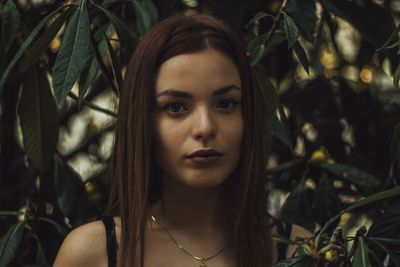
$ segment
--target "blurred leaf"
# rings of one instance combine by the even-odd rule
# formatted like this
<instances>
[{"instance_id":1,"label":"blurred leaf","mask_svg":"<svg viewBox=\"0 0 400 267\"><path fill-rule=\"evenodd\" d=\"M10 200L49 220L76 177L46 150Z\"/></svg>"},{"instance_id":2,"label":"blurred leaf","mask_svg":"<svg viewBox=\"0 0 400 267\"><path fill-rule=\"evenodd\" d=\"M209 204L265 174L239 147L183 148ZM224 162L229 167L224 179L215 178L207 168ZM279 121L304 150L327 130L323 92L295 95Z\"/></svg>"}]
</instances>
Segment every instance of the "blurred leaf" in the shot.
<instances>
[{"instance_id":1,"label":"blurred leaf","mask_svg":"<svg viewBox=\"0 0 400 267\"><path fill-rule=\"evenodd\" d=\"M396 124L393 131L393 135L390 146L392 161L397 162L399 165L400 161L400 124Z\"/></svg>"},{"instance_id":2,"label":"blurred leaf","mask_svg":"<svg viewBox=\"0 0 400 267\"><path fill-rule=\"evenodd\" d=\"M134 34L124 22L122 21L115 15L111 12L104 8L94 3L94 7L95 6L103 12L110 20L113 24L117 33L119 42L124 55L125 56L129 58L133 51L135 47L136 43L136 38Z\"/></svg>"},{"instance_id":3,"label":"blurred leaf","mask_svg":"<svg viewBox=\"0 0 400 267\"><path fill-rule=\"evenodd\" d=\"M251 55L251 63L250 61L251 66L253 66L257 64L262 58L265 52L266 48L264 44L262 44L256 48Z\"/></svg>"},{"instance_id":4,"label":"blurred leaf","mask_svg":"<svg viewBox=\"0 0 400 267\"><path fill-rule=\"evenodd\" d=\"M87 59L90 40L90 33L89 16L87 8L87 0L81 0L79 8L75 12L67 25L63 40L54 65L53 74L53 85L58 106L61 107L64 103L67 96L81 72Z\"/></svg>"},{"instance_id":5,"label":"blurred leaf","mask_svg":"<svg viewBox=\"0 0 400 267\"><path fill-rule=\"evenodd\" d=\"M265 70L262 66L258 65L254 67L254 69L258 86L260 87L264 97L265 103L267 107L267 113L272 115L272 134L277 137L280 141L288 147L292 155L294 155L293 145L290 137L290 133L286 117L279 101L279 97L273 85L265 73ZM279 113L279 118L277 117Z\"/></svg>"},{"instance_id":6,"label":"blurred leaf","mask_svg":"<svg viewBox=\"0 0 400 267\"><path fill-rule=\"evenodd\" d=\"M398 33L399 35L400 29L400 23L396 28L395 30L387 40L382 46L383 47L381 47L377 49L378 53L379 51L384 49L389 48L390 44L395 40L399 38ZM398 43L398 42L396 42L395 44L397 47Z\"/></svg>"},{"instance_id":7,"label":"blurred leaf","mask_svg":"<svg viewBox=\"0 0 400 267\"><path fill-rule=\"evenodd\" d=\"M27 70L32 66L37 63L37 61L41 58L48 48L50 43L55 37L71 14L74 9L72 8L68 8L62 12L51 24L48 28L38 39L32 46L28 48L23 59L22 60L19 68L21 72L25 72Z\"/></svg>"},{"instance_id":8,"label":"blurred leaf","mask_svg":"<svg viewBox=\"0 0 400 267\"><path fill-rule=\"evenodd\" d=\"M283 11L283 16L284 26L288 42L288 44L289 50L297 41L299 36L298 29L293 20L293 19L284 12Z\"/></svg>"},{"instance_id":9,"label":"blurred leaf","mask_svg":"<svg viewBox=\"0 0 400 267\"><path fill-rule=\"evenodd\" d=\"M59 232L62 237L64 237L68 234L69 230L69 229L62 225L58 223L57 222L47 218L41 217L37 218L41 221L46 222L50 224Z\"/></svg>"},{"instance_id":10,"label":"blurred leaf","mask_svg":"<svg viewBox=\"0 0 400 267\"><path fill-rule=\"evenodd\" d=\"M296 41L294 45L293 46L294 51L297 57L303 68L309 76L309 63L307 57L307 56L304 49L301 45L299 41Z\"/></svg>"},{"instance_id":11,"label":"blurred leaf","mask_svg":"<svg viewBox=\"0 0 400 267\"><path fill-rule=\"evenodd\" d=\"M255 37L251 40L248 42L246 50L252 54L254 53L253 51L259 47L261 45L265 44L268 34L269 33L266 33L259 35Z\"/></svg>"},{"instance_id":12,"label":"blurred leaf","mask_svg":"<svg viewBox=\"0 0 400 267\"><path fill-rule=\"evenodd\" d=\"M27 73L27 77L24 81L18 109L23 137L24 146L28 156L34 167L42 173L44 173L53 156L57 146L59 124L58 111L47 77L43 70L37 66L33 66Z\"/></svg>"},{"instance_id":13,"label":"blurred leaf","mask_svg":"<svg viewBox=\"0 0 400 267\"><path fill-rule=\"evenodd\" d=\"M292 0L288 1L288 5L286 11L293 19L296 24L307 40L312 41L314 40L314 33L316 29L316 20L317 22L316 13L316 5L315 0Z\"/></svg>"},{"instance_id":14,"label":"blurred leaf","mask_svg":"<svg viewBox=\"0 0 400 267\"><path fill-rule=\"evenodd\" d=\"M136 16L136 24L138 28L141 37L142 36L151 28L151 27L158 19L158 15L157 10L151 0L130 0L132 3L134 7Z\"/></svg>"},{"instance_id":15,"label":"blurred leaf","mask_svg":"<svg viewBox=\"0 0 400 267\"><path fill-rule=\"evenodd\" d=\"M27 48L35 38L44 25L47 23L48 19L58 12L66 7L70 6L68 5L59 8L53 12L48 15L39 22L37 26L33 29L29 35L22 44L17 52L14 56L11 61L8 65L1 78L0 83L0 95L4 87L4 85L7 80L9 75L13 69L15 65L21 57Z\"/></svg>"},{"instance_id":16,"label":"blurred leaf","mask_svg":"<svg viewBox=\"0 0 400 267\"><path fill-rule=\"evenodd\" d=\"M370 204L381 200L395 197L400 195L400 186L395 186L397 187L384 191L382 191L362 199L353 204L349 207L343 210L335 216L328 221L321 229L318 234L317 239L318 240L325 231L329 228L331 224L337 220L343 214L347 212L349 212L359 208Z\"/></svg>"},{"instance_id":17,"label":"blurred leaf","mask_svg":"<svg viewBox=\"0 0 400 267\"><path fill-rule=\"evenodd\" d=\"M14 2L14 0L8 0L3 9L2 10L2 39L4 51L7 52L14 41L18 34L19 29L20 25L20 22L18 10Z\"/></svg>"},{"instance_id":18,"label":"blurred leaf","mask_svg":"<svg viewBox=\"0 0 400 267\"><path fill-rule=\"evenodd\" d=\"M371 237L369 238L368 239L368 240L372 240L383 243L396 244L400 244L400 239L396 239L384 238L375 237Z\"/></svg>"},{"instance_id":19,"label":"blurred leaf","mask_svg":"<svg viewBox=\"0 0 400 267\"><path fill-rule=\"evenodd\" d=\"M367 187L374 187L380 184L380 180L376 177L366 172L349 165L342 164L336 163L333 164L321 163L320 166L334 175L343 180L349 181L357 185Z\"/></svg>"},{"instance_id":20,"label":"blurred leaf","mask_svg":"<svg viewBox=\"0 0 400 267\"><path fill-rule=\"evenodd\" d=\"M104 42L106 43L107 51L108 56L110 60L111 69L113 73L114 81L115 79L116 87L120 90L122 87L122 74L120 66L120 63L118 62L116 54L113 48L107 35L102 28L100 30L103 34Z\"/></svg>"},{"instance_id":21,"label":"blurred leaf","mask_svg":"<svg viewBox=\"0 0 400 267\"><path fill-rule=\"evenodd\" d=\"M338 203L340 203L338 198L337 193L332 181L328 177L324 172L320 179L317 187L314 192L313 203L313 211L316 218L319 224L325 223L333 214L328 213L333 211L335 215L338 208Z\"/></svg>"},{"instance_id":22,"label":"blurred leaf","mask_svg":"<svg viewBox=\"0 0 400 267\"><path fill-rule=\"evenodd\" d=\"M82 72L79 81L79 96L78 105L80 106L82 102L83 101L87 91L91 85L95 77L97 76L99 68L99 65L96 57L93 56L93 51L90 49L89 55L88 62Z\"/></svg>"},{"instance_id":23,"label":"blurred leaf","mask_svg":"<svg viewBox=\"0 0 400 267\"><path fill-rule=\"evenodd\" d=\"M362 238L359 238L359 242L352 261L352 267L370 267L369 259L368 254L368 249L365 243L364 238L360 237Z\"/></svg>"},{"instance_id":24,"label":"blurred leaf","mask_svg":"<svg viewBox=\"0 0 400 267\"><path fill-rule=\"evenodd\" d=\"M0 242L0 267L6 267L13 260L16 255L17 250L22 239L24 230L25 222L23 221L24 222L19 222L11 226L7 232L1 237Z\"/></svg>"},{"instance_id":25,"label":"blurred leaf","mask_svg":"<svg viewBox=\"0 0 400 267\"><path fill-rule=\"evenodd\" d=\"M260 12L256 13L253 17L244 27L247 28L252 24L257 21L265 17L270 17L275 18L272 15L264 12Z\"/></svg>"},{"instance_id":26,"label":"blurred leaf","mask_svg":"<svg viewBox=\"0 0 400 267\"><path fill-rule=\"evenodd\" d=\"M292 192L286 200L281 210L281 217L283 221L299 225L307 229L312 232L314 231L315 225L314 217L311 208L311 204L309 201L307 193L304 182L300 182Z\"/></svg>"},{"instance_id":27,"label":"blurred leaf","mask_svg":"<svg viewBox=\"0 0 400 267\"><path fill-rule=\"evenodd\" d=\"M398 89L399 89L400 75L400 64L399 64L396 69L393 75L393 79L394 87Z\"/></svg>"},{"instance_id":28,"label":"blurred leaf","mask_svg":"<svg viewBox=\"0 0 400 267\"><path fill-rule=\"evenodd\" d=\"M69 166L63 159L56 155L55 158L55 186L59 207L62 212L69 220L72 226L75 227L88 221L88 219L96 216L96 213L86 194L83 183L76 172L69 167Z\"/></svg>"},{"instance_id":29,"label":"blurred leaf","mask_svg":"<svg viewBox=\"0 0 400 267\"><path fill-rule=\"evenodd\" d=\"M400 267L400 260L399 255L396 255L389 249L384 245L377 241L373 239L367 239L367 241L369 241L375 245L383 251L384 252L383 256L384 254L383 258L386 258L386 255L389 255L389 260L395 264L395 266ZM390 266L392 266L391 264ZM375 250L376 252L376 249Z\"/></svg>"},{"instance_id":30,"label":"blurred leaf","mask_svg":"<svg viewBox=\"0 0 400 267\"><path fill-rule=\"evenodd\" d=\"M42 245L41 245L39 240L37 240L37 251L36 262L35 267L49 267L50 265L44 252Z\"/></svg>"},{"instance_id":31,"label":"blurred leaf","mask_svg":"<svg viewBox=\"0 0 400 267\"><path fill-rule=\"evenodd\" d=\"M343 0L321 0L321 2L326 9L351 23L366 39L370 43L377 49L383 45L395 29L395 25L392 17L389 11L372 1L366 0L353 1Z\"/></svg>"},{"instance_id":32,"label":"blurred leaf","mask_svg":"<svg viewBox=\"0 0 400 267\"><path fill-rule=\"evenodd\" d=\"M303 256L298 256L287 259L274 264L269 267L314 267L315 265L312 257L308 256L309 255L305 255Z\"/></svg>"}]
</instances>

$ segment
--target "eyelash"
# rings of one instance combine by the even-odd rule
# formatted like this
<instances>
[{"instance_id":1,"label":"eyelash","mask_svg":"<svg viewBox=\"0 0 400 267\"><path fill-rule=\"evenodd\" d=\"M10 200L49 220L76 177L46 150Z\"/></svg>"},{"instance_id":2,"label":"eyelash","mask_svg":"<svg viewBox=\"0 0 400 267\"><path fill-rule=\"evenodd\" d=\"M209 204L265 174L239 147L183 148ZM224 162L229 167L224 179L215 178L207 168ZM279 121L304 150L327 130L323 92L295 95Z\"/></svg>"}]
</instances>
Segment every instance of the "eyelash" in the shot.
<instances>
[{"instance_id":1,"label":"eyelash","mask_svg":"<svg viewBox=\"0 0 400 267\"><path fill-rule=\"evenodd\" d=\"M173 103L169 103L161 107L161 109L171 115L179 115L185 113L188 109L189 108L184 105L180 103L174 102ZM219 108L217 107L217 110L219 110L223 112L225 111L229 111L228 112L234 109L240 102L234 99L223 99L216 105L218 106L219 105L223 102L227 102L232 106L230 106L226 108ZM181 108L182 106L184 109L185 110L175 111L176 112L169 110L172 108L177 106Z\"/></svg>"}]
</instances>

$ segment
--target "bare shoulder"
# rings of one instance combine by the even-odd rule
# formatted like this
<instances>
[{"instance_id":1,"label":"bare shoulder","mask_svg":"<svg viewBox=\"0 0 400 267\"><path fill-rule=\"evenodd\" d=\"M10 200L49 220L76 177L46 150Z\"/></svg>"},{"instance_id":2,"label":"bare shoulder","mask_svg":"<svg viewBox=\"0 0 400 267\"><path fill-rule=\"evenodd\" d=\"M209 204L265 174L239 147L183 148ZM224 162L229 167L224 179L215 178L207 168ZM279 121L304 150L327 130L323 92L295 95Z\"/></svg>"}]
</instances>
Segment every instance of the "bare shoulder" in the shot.
<instances>
[{"instance_id":1,"label":"bare shoulder","mask_svg":"<svg viewBox=\"0 0 400 267\"><path fill-rule=\"evenodd\" d=\"M76 267L83 266L107 266L107 262L106 241L104 224L100 221L94 221L78 227L69 233L63 242L54 263L53 267L76 266Z\"/></svg>"}]
</instances>

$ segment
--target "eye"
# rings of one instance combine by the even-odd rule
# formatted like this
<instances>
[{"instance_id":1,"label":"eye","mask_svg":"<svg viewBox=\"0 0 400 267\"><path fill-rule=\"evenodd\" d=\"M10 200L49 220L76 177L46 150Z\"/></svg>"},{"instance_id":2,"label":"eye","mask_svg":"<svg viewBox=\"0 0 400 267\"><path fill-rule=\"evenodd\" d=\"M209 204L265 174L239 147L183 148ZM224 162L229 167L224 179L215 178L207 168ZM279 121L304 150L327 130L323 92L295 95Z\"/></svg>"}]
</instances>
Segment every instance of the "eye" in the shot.
<instances>
[{"instance_id":1,"label":"eye","mask_svg":"<svg viewBox=\"0 0 400 267\"><path fill-rule=\"evenodd\" d=\"M188 110L188 109L185 105L178 103L169 103L162 107L162 109L166 111L166 112L170 114L177 115L177 114L182 113Z\"/></svg>"},{"instance_id":2,"label":"eye","mask_svg":"<svg viewBox=\"0 0 400 267\"><path fill-rule=\"evenodd\" d=\"M216 105L216 109L218 110L227 111L234 109L239 103L240 102L233 99L223 99Z\"/></svg>"}]
</instances>

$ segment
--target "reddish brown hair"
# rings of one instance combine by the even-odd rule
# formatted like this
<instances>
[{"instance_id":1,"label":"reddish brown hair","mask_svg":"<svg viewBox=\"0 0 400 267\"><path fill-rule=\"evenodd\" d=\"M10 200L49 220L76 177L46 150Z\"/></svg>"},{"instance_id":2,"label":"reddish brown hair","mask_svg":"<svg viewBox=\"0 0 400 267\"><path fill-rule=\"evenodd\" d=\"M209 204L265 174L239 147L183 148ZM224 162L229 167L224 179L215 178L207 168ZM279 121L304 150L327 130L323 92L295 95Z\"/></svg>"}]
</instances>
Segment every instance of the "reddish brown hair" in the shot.
<instances>
[{"instance_id":1,"label":"reddish brown hair","mask_svg":"<svg viewBox=\"0 0 400 267\"><path fill-rule=\"evenodd\" d=\"M152 109L154 105L154 88L155 78L162 63L176 55L204 50L211 47L219 51L231 59L238 68L242 85L242 109L244 125L244 134L240 162L233 183L234 201L232 205L234 213L232 217L232 229L233 249L239 267L265 267L271 263L271 243L270 230L266 223L266 199L264 185L264 173L266 162L266 153L263 126L265 119L261 106L261 94L254 84L250 66L243 47L232 30L219 20L206 15L176 15L160 22L145 36L138 46L127 68L124 84L119 103L114 159L114 171L109 206L121 219L121 245L119 251L120 259L119 266L143 266L145 228L149 217L150 206L159 196L162 189L162 185L152 153L153 149Z\"/></svg>"}]
</instances>

